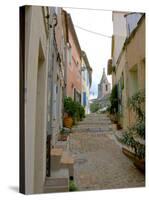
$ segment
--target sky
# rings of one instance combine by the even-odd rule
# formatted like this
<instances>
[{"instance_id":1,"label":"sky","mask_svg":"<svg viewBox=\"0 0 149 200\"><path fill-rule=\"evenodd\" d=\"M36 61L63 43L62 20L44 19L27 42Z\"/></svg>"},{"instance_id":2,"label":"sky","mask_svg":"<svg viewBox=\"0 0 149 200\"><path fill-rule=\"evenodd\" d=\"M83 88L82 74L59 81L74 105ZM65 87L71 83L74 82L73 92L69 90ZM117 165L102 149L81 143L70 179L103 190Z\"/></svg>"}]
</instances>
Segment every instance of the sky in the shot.
<instances>
[{"instance_id":1,"label":"sky","mask_svg":"<svg viewBox=\"0 0 149 200\"><path fill-rule=\"evenodd\" d=\"M96 10L75 9L71 8L64 8L67 12L71 14L72 19L78 38L82 51L83 49L86 53L90 64L93 70L92 77L92 85L90 91L91 91L90 98L91 99L96 98L98 94L98 83L99 83L102 76L103 69L104 67L107 72L107 62L110 57L111 59L111 38L102 36L87 32L78 28L77 26L84 28L91 31L100 33L108 36L112 36L113 29L112 20L112 11ZM107 76L110 83L112 82L111 80L111 76Z\"/></svg>"}]
</instances>

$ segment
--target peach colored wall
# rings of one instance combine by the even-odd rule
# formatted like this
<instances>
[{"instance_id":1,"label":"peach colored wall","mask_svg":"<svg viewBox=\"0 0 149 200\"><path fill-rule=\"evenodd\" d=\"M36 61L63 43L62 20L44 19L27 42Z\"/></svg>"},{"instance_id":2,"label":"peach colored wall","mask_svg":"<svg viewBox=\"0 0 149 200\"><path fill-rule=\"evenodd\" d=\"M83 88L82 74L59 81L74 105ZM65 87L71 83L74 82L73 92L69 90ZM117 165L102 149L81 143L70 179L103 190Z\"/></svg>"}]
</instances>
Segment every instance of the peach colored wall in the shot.
<instances>
[{"instance_id":1,"label":"peach colored wall","mask_svg":"<svg viewBox=\"0 0 149 200\"><path fill-rule=\"evenodd\" d=\"M129 69L135 65L136 64L140 63L140 61L144 59L145 55L145 19L141 24L134 37L133 37L131 41L128 45L127 50L127 54L128 56L127 55L128 65Z\"/></svg>"},{"instance_id":2,"label":"peach colored wall","mask_svg":"<svg viewBox=\"0 0 149 200\"><path fill-rule=\"evenodd\" d=\"M73 99L74 93L74 89L75 87L77 91L81 94L81 72L80 74L81 66L81 59L77 48L75 44L75 42L73 38L73 36L70 30L68 30L69 38L69 42L71 46L72 50L72 59L71 66L68 62L67 73L67 87L66 85L67 96L71 96ZM78 66L76 63L78 60ZM73 83L73 87L72 89L72 85Z\"/></svg>"},{"instance_id":3,"label":"peach colored wall","mask_svg":"<svg viewBox=\"0 0 149 200\"><path fill-rule=\"evenodd\" d=\"M136 66L137 74L137 80L138 90L140 89L144 89L145 87L145 20L143 20L135 35L132 39L130 43L128 44L127 48L127 52L128 70L128 75L132 80L132 76L130 77L131 70ZM129 110L129 125L132 125L135 121L135 113ZM131 92L131 88L129 88L129 96L131 96L132 90ZM129 84L131 83L129 79Z\"/></svg>"},{"instance_id":4,"label":"peach colored wall","mask_svg":"<svg viewBox=\"0 0 149 200\"><path fill-rule=\"evenodd\" d=\"M125 129L133 124L135 120L135 113L134 113L129 109L127 105L128 99L133 93L132 81L133 77L129 75L132 73L132 69L136 68L137 72L137 80L138 88L136 89L144 89L145 87L145 19L140 25L140 26L137 30L137 31L126 48L123 52L121 56L120 60L116 68L116 78L113 72L112 76L113 80L113 81L117 83L120 79L120 78L123 71L124 77L124 88L122 92L123 115L121 119L124 130Z\"/></svg>"}]
</instances>

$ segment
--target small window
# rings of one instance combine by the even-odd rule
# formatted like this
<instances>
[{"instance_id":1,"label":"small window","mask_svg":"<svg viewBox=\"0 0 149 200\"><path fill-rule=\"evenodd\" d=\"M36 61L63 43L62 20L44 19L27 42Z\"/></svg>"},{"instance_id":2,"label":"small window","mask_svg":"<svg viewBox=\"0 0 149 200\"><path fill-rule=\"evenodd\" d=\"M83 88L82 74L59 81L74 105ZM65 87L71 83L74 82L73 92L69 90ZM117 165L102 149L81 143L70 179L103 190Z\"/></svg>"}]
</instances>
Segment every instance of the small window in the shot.
<instances>
[{"instance_id":1,"label":"small window","mask_svg":"<svg viewBox=\"0 0 149 200\"><path fill-rule=\"evenodd\" d=\"M72 62L72 51L71 47L69 47L68 54L68 59L70 66Z\"/></svg>"},{"instance_id":2,"label":"small window","mask_svg":"<svg viewBox=\"0 0 149 200\"><path fill-rule=\"evenodd\" d=\"M106 91L108 91L108 85L106 83L105 88L106 86Z\"/></svg>"}]
</instances>

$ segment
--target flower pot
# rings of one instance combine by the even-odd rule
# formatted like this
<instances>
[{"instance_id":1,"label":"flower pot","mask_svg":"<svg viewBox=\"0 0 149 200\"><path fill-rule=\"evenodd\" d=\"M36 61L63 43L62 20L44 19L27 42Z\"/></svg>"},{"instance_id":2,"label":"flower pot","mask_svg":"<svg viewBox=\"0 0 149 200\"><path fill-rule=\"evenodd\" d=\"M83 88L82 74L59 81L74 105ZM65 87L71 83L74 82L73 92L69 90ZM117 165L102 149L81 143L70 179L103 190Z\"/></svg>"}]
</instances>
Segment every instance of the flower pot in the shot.
<instances>
[{"instance_id":1,"label":"flower pot","mask_svg":"<svg viewBox=\"0 0 149 200\"><path fill-rule=\"evenodd\" d=\"M60 140L63 141L67 141L67 137L69 136L66 135L61 135Z\"/></svg>"},{"instance_id":2,"label":"flower pot","mask_svg":"<svg viewBox=\"0 0 149 200\"><path fill-rule=\"evenodd\" d=\"M122 152L129 158L134 161L136 156L135 155L134 153L123 147L122 148Z\"/></svg>"},{"instance_id":3,"label":"flower pot","mask_svg":"<svg viewBox=\"0 0 149 200\"><path fill-rule=\"evenodd\" d=\"M137 159L134 161L134 165L142 172L145 173L145 160L143 159L141 160Z\"/></svg>"},{"instance_id":4,"label":"flower pot","mask_svg":"<svg viewBox=\"0 0 149 200\"><path fill-rule=\"evenodd\" d=\"M133 163L137 168L138 169L142 172L145 173L145 160L144 159L140 159L136 157L136 155L132 152L123 147L122 150L123 153L129 158L133 161Z\"/></svg>"},{"instance_id":5,"label":"flower pot","mask_svg":"<svg viewBox=\"0 0 149 200\"><path fill-rule=\"evenodd\" d=\"M71 116L68 116L64 117L64 127L68 128L72 128L73 122L73 120Z\"/></svg>"},{"instance_id":6,"label":"flower pot","mask_svg":"<svg viewBox=\"0 0 149 200\"><path fill-rule=\"evenodd\" d=\"M117 130L121 130L122 128L120 124L118 122L117 124Z\"/></svg>"}]
</instances>

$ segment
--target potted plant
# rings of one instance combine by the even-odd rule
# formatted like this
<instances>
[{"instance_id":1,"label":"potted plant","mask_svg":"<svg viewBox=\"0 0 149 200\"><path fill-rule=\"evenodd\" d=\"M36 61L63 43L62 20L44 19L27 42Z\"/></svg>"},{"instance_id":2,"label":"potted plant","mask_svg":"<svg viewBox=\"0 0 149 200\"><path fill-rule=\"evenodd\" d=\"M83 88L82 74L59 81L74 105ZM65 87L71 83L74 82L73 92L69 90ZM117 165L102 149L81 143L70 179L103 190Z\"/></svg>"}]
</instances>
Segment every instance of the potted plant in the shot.
<instances>
[{"instance_id":1,"label":"potted plant","mask_svg":"<svg viewBox=\"0 0 149 200\"><path fill-rule=\"evenodd\" d=\"M63 127L60 132L59 139L61 141L67 141L70 131L66 131Z\"/></svg>"},{"instance_id":2,"label":"potted plant","mask_svg":"<svg viewBox=\"0 0 149 200\"><path fill-rule=\"evenodd\" d=\"M117 130L121 130L122 128L121 124L118 122L117 125Z\"/></svg>"},{"instance_id":3,"label":"potted plant","mask_svg":"<svg viewBox=\"0 0 149 200\"><path fill-rule=\"evenodd\" d=\"M145 101L145 92L143 91L139 91L130 98L128 102L128 107L136 113L136 119L135 123L124 132L121 138L118 138L120 142L132 149L132 152L124 148L122 150L129 158L131 154L131 157L136 167L138 167L140 170L145 171L145 109L144 105Z\"/></svg>"},{"instance_id":4,"label":"potted plant","mask_svg":"<svg viewBox=\"0 0 149 200\"><path fill-rule=\"evenodd\" d=\"M85 112L84 108L79 102L75 102L75 107L76 109L75 116L77 120L77 121L81 121L85 116Z\"/></svg>"},{"instance_id":5,"label":"potted plant","mask_svg":"<svg viewBox=\"0 0 149 200\"><path fill-rule=\"evenodd\" d=\"M74 191L78 191L78 188L75 183L74 180L70 180L69 183L69 190L70 192Z\"/></svg>"},{"instance_id":6,"label":"potted plant","mask_svg":"<svg viewBox=\"0 0 149 200\"><path fill-rule=\"evenodd\" d=\"M68 128L71 128L73 124L73 117L75 116L76 110L76 106L74 102L71 97L65 97L64 100L64 113L65 111L64 116L64 126Z\"/></svg>"},{"instance_id":7,"label":"potted plant","mask_svg":"<svg viewBox=\"0 0 149 200\"><path fill-rule=\"evenodd\" d=\"M110 99L110 105L108 109L108 110L110 114L110 118L113 123L117 123L118 121L118 98L117 85L114 85L111 92Z\"/></svg>"}]
</instances>

